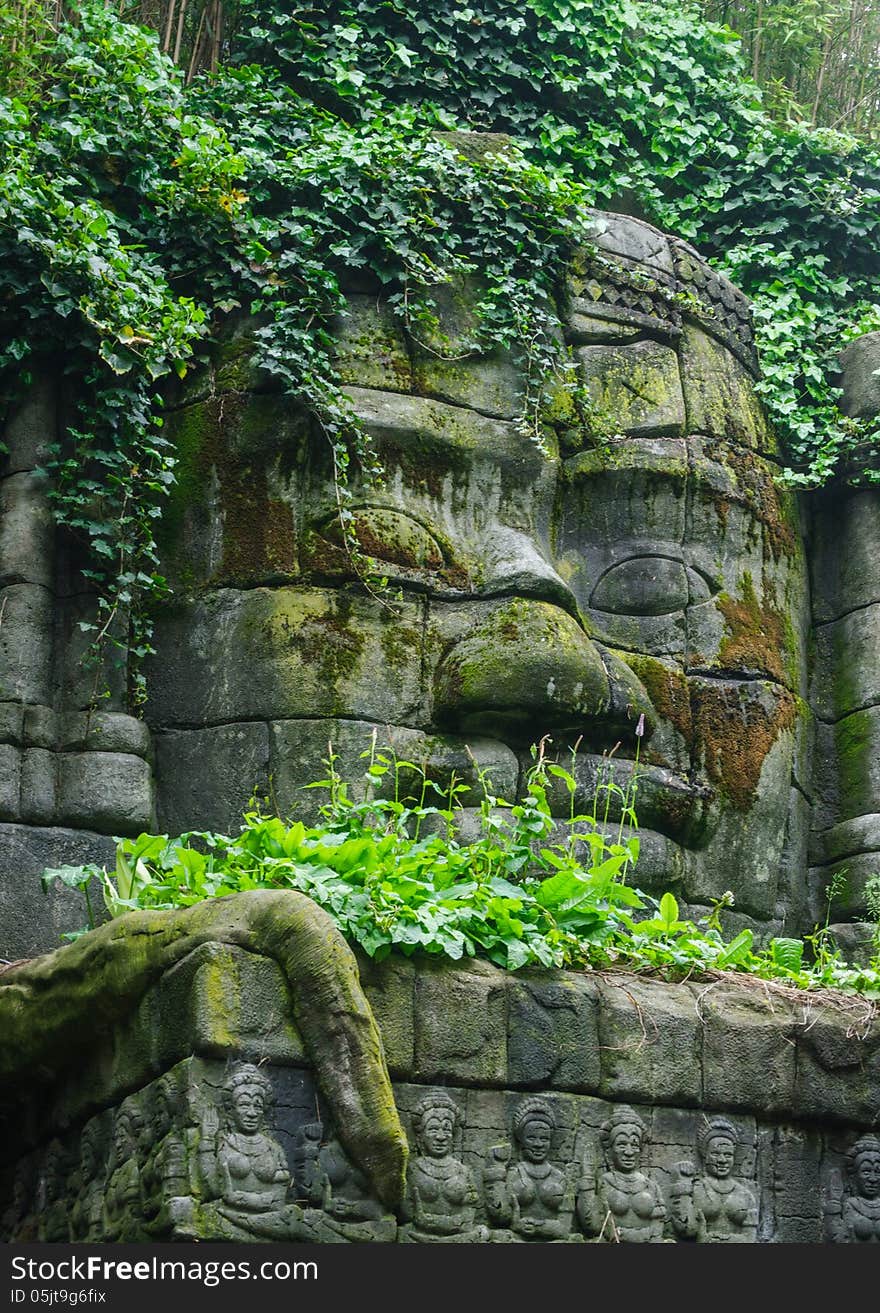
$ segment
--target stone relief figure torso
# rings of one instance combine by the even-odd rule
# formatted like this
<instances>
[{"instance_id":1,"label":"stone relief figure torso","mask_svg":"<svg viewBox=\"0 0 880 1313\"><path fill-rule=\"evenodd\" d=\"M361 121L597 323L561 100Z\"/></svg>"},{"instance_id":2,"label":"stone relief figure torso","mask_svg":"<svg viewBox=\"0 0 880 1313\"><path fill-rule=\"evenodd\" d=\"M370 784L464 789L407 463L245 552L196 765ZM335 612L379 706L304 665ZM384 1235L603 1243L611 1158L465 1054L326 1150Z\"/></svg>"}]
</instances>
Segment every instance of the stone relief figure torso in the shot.
<instances>
[{"instance_id":1,"label":"stone relief figure torso","mask_svg":"<svg viewBox=\"0 0 880 1313\"><path fill-rule=\"evenodd\" d=\"M140 1158L141 1137L144 1127L143 1117L134 1101L130 1099L125 1101L117 1111L113 1128L112 1144L103 1195L103 1225L105 1238L122 1241L137 1238L130 1234L133 1218L139 1217L141 1201Z\"/></svg>"},{"instance_id":2,"label":"stone relief figure torso","mask_svg":"<svg viewBox=\"0 0 880 1313\"><path fill-rule=\"evenodd\" d=\"M298 1153L297 1184L300 1192L313 1207L305 1213L305 1224L313 1231L315 1240L363 1242L388 1242L396 1239L396 1222L372 1194L366 1177L348 1158L337 1138L333 1137L324 1142L324 1128L320 1122L303 1126Z\"/></svg>"},{"instance_id":3,"label":"stone relief figure torso","mask_svg":"<svg viewBox=\"0 0 880 1313\"><path fill-rule=\"evenodd\" d=\"M223 1116L211 1099L205 1100L198 1146L198 1155L204 1202L198 1205L181 1198L172 1212L179 1236L184 1239L192 1231L192 1212L198 1213L199 1225L220 1239L239 1240L253 1238L285 1240L303 1238L302 1208L289 1200L291 1177L284 1150L269 1130L269 1114L274 1100L270 1080L254 1064L239 1062L230 1070L223 1088L224 1103Z\"/></svg>"},{"instance_id":4,"label":"stone relief figure torso","mask_svg":"<svg viewBox=\"0 0 880 1313\"><path fill-rule=\"evenodd\" d=\"M573 1206L573 1192L566 1174L549 1159L556 1123L552 1107L545 1099L531 1098L522 1102L514 1114L512 1129L519 1159L507 1166L508 1153L496 1151L495 1160L484 1171L484 1189L487 1211L494 1222L510 1229L512 1239L523 1241L556 1241L576 1239L571 1233Z\"/></svg>"}]
</instances>

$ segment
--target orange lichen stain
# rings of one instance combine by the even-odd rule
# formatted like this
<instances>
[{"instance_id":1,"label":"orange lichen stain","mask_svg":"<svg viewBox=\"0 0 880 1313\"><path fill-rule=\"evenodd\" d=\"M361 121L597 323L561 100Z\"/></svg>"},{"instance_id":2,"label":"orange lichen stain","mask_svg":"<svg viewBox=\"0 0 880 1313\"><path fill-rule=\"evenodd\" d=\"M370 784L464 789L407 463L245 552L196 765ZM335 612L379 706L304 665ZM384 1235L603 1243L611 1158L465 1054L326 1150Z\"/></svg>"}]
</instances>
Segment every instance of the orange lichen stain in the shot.
<instances>
[{"instance_id":1,"label":"orange lichen stain","mask_svg":"<svg viewBox=\"0 0 880 1313\"><path fill-rule=\"evenodd\" d=\"M724 682L702 681L691 685L691 711L693 723L693 752L696 761L701 761L706 774L738 811L748 812L754 803L764 761L781 733L794 727L798 715L797 700L788 690L769 689L767 698L756 699L751 686Z\"/></svg>"}]
</instances>

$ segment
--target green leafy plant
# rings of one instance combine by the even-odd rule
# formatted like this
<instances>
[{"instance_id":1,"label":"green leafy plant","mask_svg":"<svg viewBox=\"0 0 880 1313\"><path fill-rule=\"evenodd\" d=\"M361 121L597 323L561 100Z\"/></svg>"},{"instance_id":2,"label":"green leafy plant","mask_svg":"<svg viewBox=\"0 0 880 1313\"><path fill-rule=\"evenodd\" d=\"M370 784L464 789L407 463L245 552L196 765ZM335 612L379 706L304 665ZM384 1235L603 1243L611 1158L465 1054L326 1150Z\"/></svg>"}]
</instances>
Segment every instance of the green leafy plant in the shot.
<instances>
[{"instance_id":1,"label":"green leafy plant","mask_svg":"<svg viewBox=\"0 0 880 1313\"><path fill-rule=\"evenodd\" d=\"M755 949L749 928L725 941L718 915L732 900L727 894L700 923L684 918L671 891L655 900L629 881L639 857L636 809L638 762L626 789L600 778L587 811L574 808L576 785L572 771L545 756L545 743L535 748L521 801L511 802L496 794L485 772L477 771L481 792L477 836L464 840L458 832L462 794L470 787L453 775L441 787L422 765L377 748L375 741L365 757L364 797L356 801L330 747L325 777L305 787L328 792L319 823L311 826L250 810L237 837L204 832L119 839L114 872L95 866L47 871L44 880L87 890L90 879L102 884L107 912L115 917L135 908L168 909L258 888L289 888L306 894L326 909L349 940L378 961L392 952L442 955L454 960L478 955L512 971L526 966L622 969L651 972L673 980L733 970L803 988L833 988L880 996L880 956L863 968L850 967L827 951L805 966L803 941L776 937L765 950ZM547 792L551 783L561 785L572 801L566 819L554 818ZM608 824L613 794L621 804L621 821Z\"/></svg>"}]
</instances>

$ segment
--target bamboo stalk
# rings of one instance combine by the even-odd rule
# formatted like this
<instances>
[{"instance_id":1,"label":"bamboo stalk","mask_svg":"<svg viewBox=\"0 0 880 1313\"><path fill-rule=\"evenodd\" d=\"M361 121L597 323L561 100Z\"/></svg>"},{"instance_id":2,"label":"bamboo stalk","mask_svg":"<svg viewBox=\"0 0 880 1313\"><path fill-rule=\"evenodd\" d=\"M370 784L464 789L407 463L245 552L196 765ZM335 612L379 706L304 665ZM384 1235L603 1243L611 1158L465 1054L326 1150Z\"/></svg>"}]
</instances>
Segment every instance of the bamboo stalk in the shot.
<instances>
[{"instance_id":1,"label":"bamboo stalk","mask_svg":"<svg viewBox=\"0 0 880 1313\"><path fill-rule=\"evenodd\" d=\"M170 48L171 38L175 8L175 0L168 0L168 8L162 45L162 49L163 53L168 54Z\"/></svg>"},{"instance_id":2,"label":"bamboo stalk","mask_svg":"<svg viewBox=\"0 0 880 1313\"><path fill-rule=\"evenodd\" d=\"M201 11L191 54L191 57L185 81L188 86L194 75L197 65L198 56L205 22L207 7L207 0L205 0Z\"/></svg>"},{"instance_id":3,"label":"bamboo stalk","mask_svg":"<svg viewBox=\"0 0 880 1313\"><path fill-rule=\"evenodd\" d=\"M172 57L176 64L179 59L184 27L184 23L188 4L188 0L181 0L178 20L176 37L174 49Z\"/></svg>"}]
</instances>

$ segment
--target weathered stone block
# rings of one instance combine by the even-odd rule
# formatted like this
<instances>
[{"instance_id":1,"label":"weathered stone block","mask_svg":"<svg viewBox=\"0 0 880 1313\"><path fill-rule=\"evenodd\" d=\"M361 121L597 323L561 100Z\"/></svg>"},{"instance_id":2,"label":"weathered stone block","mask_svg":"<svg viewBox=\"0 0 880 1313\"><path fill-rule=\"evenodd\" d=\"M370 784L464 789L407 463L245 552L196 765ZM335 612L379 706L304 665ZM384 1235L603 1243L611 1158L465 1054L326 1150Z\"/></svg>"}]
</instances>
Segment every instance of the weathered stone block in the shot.
<instances>
[{"instance_id":1,"label":"weathered stone block","mask_svg":"<svg viewBox=\"0 0 880 1313\"><path fill-rule=\"evenodd\" d=\"M7 423L3 439L8 449L4 464L4 472L12 474L23 471L30 471L44 464L49 454L49 448L57 439L57 427L55 405L55 381L44 376L37 379L30 389L25 399L13 413Z\"/></svg>"},{"instance_id":2,"label":"weathered stone block","mask_svg":"<svg viewBox=\"0 0 880 1313\"><path fill-rule=\"evenodd\" d=\"M833 752L832 763L837 777L838 815L841 822L875 813L880 795L880 706L871 706L843 717L833 726ZM845 837L853 838L851 833Z\"/></svg>"},{"instance_id":3,"label":"weathered stone block","mask_svg":"<svg viewBox=\"0 0 880 1313\"><path fill-rule=\"evenodd\" d=\"M607 976L600 981L599 1037L601 1056L601 1076L600 1093L605 1097L695 1106L700 1103L702 1091L701 1060L701 1025L697 1011L695 990L685 985L665 986L659 982L642 982L633 977L618 980Z\"/></svg>"},{"instance_id":4,"label":"weathered stone block","mask_svg":"<svg viewBox=\"0 0 880 1313\"><path fill-rule=\"evenodd\" d=\"M0 702L0 743L19 745L23 742L23 732L25 709L20 702Z\"/></svg>"},{"instance_id":5,"label":"weathered stone block","mask_svg":"<svg viewBox=\"0 0 880 1313\"><path fill-rule=\"evenodd\" d=\"M880 552L878 548L878 526L880 522L880 489L831 488L825 490L813 518L815 541L811 555L814 619L819 624L838 619L848 612L880 601ZM880 390L880 376L876 382Z\"/></svg>"},{"instance_id":6,"label":"weathered stone block","mask_svg":"<svg viewBox=\"0 0 880 1313\"><path fill-rule=\"evenodd\" d=\"M420 1081L458 1081L502 1084L507 1070L507 1005L506 980L502 972L482 962L474 961L454 970L445 964L420 966L415 993L415 1052L414 1073Z\"/></svg>"},{"instance_id":7,"label":"weathered stone block","mask_svg":"<svg viewBox=\"0 0 880 1313\"><path fill-rule=\"evenodd\" d=\"M600 1085L599 996L596 984L587 977L549 973L513 976L508 985L508 1083L513 1086L560 1089L578 1092L595 1092Z\"/></svg>"},{"instance_id":8,"label":"weathered stone block","mask_svg":"<svg viewBox=\"0 0 880 1313\"><path fill-rule=\"evenodd\" d=\"M671 277L675 271L668 237L644 221L622 214L593 211L598 230L594 238L596 246L611 255L646 265L651 270Z\"/></svg>"},{"instance_id":9,"label":"weathered stone block","mask_svg":"<svg viewBox=\"0 0 880 1313\"><path fill-rule=\"evenodd\" d=\"M500 352L490 357L472 356L462 360L439 357L420 349L417 344L413 346L413 368L414 390L421 394L502 419L514 419L519 415L523 400L523 377L508 355Z\"/></svg>"},{"instance_id":10,"label":"weathered stone block","mask_svg":"<svg viewBox=\"0 0 880 1313\"><path fill-rule=\"evenodd\" d=\"M9 744L0 744L0 820L13 821L20 819L21 765L21 753L19 749Z\"/></svg>"},{"instance_id":11,"label":"weathered stone block","mask_svg":"<svg viewBox=\"0 0 880 1313\"><path fill-rule=\"evenodd\" d=\"M851 855L872 852L880 853L880 813L869 813L859 815L841 822L815 835L813 851L817 862L829 863L844 859Z\"/></svg>"},{"instance_id":12,"label":"weathered stone block","mask_svg":"<svg viewBox=\"0 0 880 1313\"><path fill-rule=\"evenodd\" d=\"M46 481L29 472L22 472L0 480L0 581L12 583L30 583L50 587L53 581L52 545L53 539L53 523L46 494L47 486Z\"/></svg>"},{"instance_id":13,"label":"weathered stone block","mask_svg":"<svg viewBox=\"0 0 880 1313\"><path fill-rule=\"evenodd\" d=\"M57 819L56 797L57 793L57 757L54 752L43 748L28 748L22 754L20 820L27 824L48 825L54 824Z\"/></svg>"},{"instance_id":14,"label":"weathered stone block","mask_svg":"<svg viewBox=\"0 0 880 1313\"><path fill-rule=\"evenodd\" d=\"M846 415L861 418L872 418L880 413L880 332L873 332L864 335L852 342L841 352L840 359L843 393L841 408Z\"/></svg>"},{"instance_id":15,"label":"weathered stone block","mask_svg":"<svg viewBox=\"0 0 880 1313\"><path fill-rule=\"evenodd\" d=\"M847 962L857 965L868 965L877 950L876 929L878 923L869 921L861 922L857 921L852 923L840 922L829 924L828 929L832 944L836 945Z\"/></svg>"},{"instance_id":16,"label":"weathered stone block","mask_svg":"<svg viewBox=\"0 0 880 1313\"><path fill-rule=\"evenodd\" d=\"M202 729L159 732L155 737L158 787L157 810L159 828L174 834L193 829L211 829L229 833L235 832L251 800L269 795L269 728L265 723L247 722Z\"/></svg>"},{"instance_id":17,"label":"weathered stone block","mask_svg":"<svg viewBox=\"0 0 880 1313\"><path fill-rule=\"evenodd\" d=\"M401 321L389 306L370 296L349 293L346 312L335 319L333 327L336 338L336 356L340 379L345 384L403 392L412 391L413 384L411 364Z\"/></svg>"},{"instance_id":18,"label":"weathered stone block","mask_svg":"<svg viewBox=\"0 0 880 1313\"><path fill-rule=\"evenodd\" d=\"M91 710L83 713L72 713L63 717L60 727L57 746L60 751L114 752L139 756L150 761L152 753L152 743L149 729L145 722L127 714Z\"/></svg>"},{"instance_id":19,"label":"weathered stone block","mask_svg":"<svg viewBox=\"0 0 880 1313\"><path fill-rule=\"evenodd\" d=\"M774 1114L793 1106L796 1065L796 1045L793 1027L796 1013L788 1001L755 988L715 985L698 991L698 1004L703 1030L703 1097L706 1103L719 1108L746 1109L765 1114Z\"/></svg>"},{"instance_id":20,"label":"weathered stone block","mask_svg":"<svg viewBox=\"0 0 880 1313\"><path fill-rule=\"evenodd\" d=\"M827 719L837 719L857 710L880 703L880 664L877 660L877 653L880 649L880 602L856 610L829 624L820 626L817 631L817 670L819 677L814 681L813 696L817 714Z\"/></svg>"},{"instance_id":21,"label":"weathered stone block","mask_svg":"<svg viewBox=\"0 0 880 1313\"><path fill-rule=\"evenodd\" d=\"M99 669L95 668L92 646L97 630L103 621L93 594L76 594L56 603L54 608L55 628L55 683L60 686L64 708L69 711L81 710L86 712L95 706L96 689L100 690L102 712L124 713L128 707L128 667L125 661L114 659L113 648ZM128 640L128 616L120 611L108 632L125 648Z\"/></svg>"},{"instance_id":22,"label":"weathered stone block","mask_svg":"<svg viewBox=\"0 0 880 1313\"><path fill-rule=\"evenodd\" d=\"M422 483L428 493L442 484L450 466L460 469L465 464L482 460L502 470L515 470L517 482L536 477L547 463L535 443L514 424L433 399L347 387L356 411L371 435L389 456L396 450L402 454L405 479L410 483L417 483L416 472L407 456L417 452Z\"/></svg>"},{"instance_id":23,"label":"weathered stone block","mask_svg":"<svg viewBox=\"0 0 880 1313\"><path fill-rule=\"evenodd\" d=\"M23 711L22 741L28 746L55 750L58 745L58 717L53 708L42 706L27 706Z\"/></svg>"},{"instance_id":24,"label":"weathered stone block","mask_svg":"<svg viewBox=\"0 0 880 1313\"><path fill-rule=\"evenodd\" d=\"M514 797L520 767L515 753L496 741L429 734L406 727L366 721L317 719L313 720L274 721L271 725L271 753L270 770L274 803L280 812L312 822L328 799L327 791L307 788L315 779L326 777L320 761L327 759L330 746L337 757L336 771L349 785L349 797L360 802L366 795L368 755L373 751L391 761L413 763L417 770L401 764L397 772L397 791L400 797L421 798L422 784L419 770L424 768L427 778L441 790L448 790L453 779L467 788L457 796L461 806L477 803L483 795L476 768L484 771L501 797ZM383 780L373 785L375 796L387 797L395 795L395 769L391 764ZM426 798L434 802L438 796L429 788Z\"/></svg>"},{"instance_id":25,"label":"weathered stone block","mask_svg":"<svg viewBox=\"0 0 880 1313\"><path fill-rule=\"evenodd\" d=\"M636 437L681 436L685 428L685 410L677 357L674 351L650 340L622 346L590 346L579 348L576 352L589 392L593 416L593 428L600 434L624 433Z\"/></svg>"},{"instance_id":26,"label":"weathered stone block","mask_svg":"<svg viewBox=\"0 0 880 1313\"><path fill-rule=\"evenodd\" d=\"M48 895L41 890L40 875L45 868L94 862L113 864L115 848L110 838L83 830L70 830L45 826L34 828L22 825L0 824L0 956L12 959L34 956L58 946L62 933L81 928L88 920L82 894L58 885L53 886ZM92 889L93 906L99 913L102 908L100 891Z\"/></svg>"},{"instance_id":27,"label":"weathered stone block","mask_svg":"<svg viewBox=\"0 0 880 1313\"><path fill-rule=\"evenodd\" d=\"M639 338L642 331L639 327L601 318L589 312L592 307L586 302L574 297L566 329L566 337L573 345L602 345L632 342Z\"/></svg>"},{"instance_id":28,"label":"weathered stone block","mask_svg":"<svg viewBox=\"0 0 880 1313\"><path fill-rule=\"evenodd\" d=\"M167 1019L161 1027L163 1049L156 1055L161 1067L171 1065L192 1053L224 1058L232 1051L252 1062L269 1061L284 1064L303 1061L304 1053L301 1039L291 1017L291 1006L287 985L276 962L227 945L209 944L196 950L164 976L154 991L153 1005L160 1016Z\"/></svg>"},{"instance_id":29,"label":"weathered stone block","mask_svg":"<svg viewBox=\"0 0 880 1313\"><path fill-rule=\"evenodd\" d=\"M57 818L63 824L85 824L100 831L113 834L134 834L151 828L154 814L152 773L149 764L141 758L119 753L91 752L58 754L58 793Z\"/></svg>"},{"instance_id":30,"label":"weathered stone block","mask_svg":"<svg viewBox=\"0 0 880 1313\"><path fill-rule=\"evenodd\" d=\"M11 585L0 591L0 700L30 702L46 705L52 701L51 670L52 648L52 596L48 590L36 584L24 583Z\"/></svg>"},{"instance_id":31,"label":"weathered stone block","mask_svg":"<svg viewBox=\"0 0 880 1313\"><path fill-rule=\"evenodd\" d=\"M874 915L866 892L868 881L874 879L880 871L880 853L875 851L849 853L846 857L810 872L822 889L821 905L823 914L830 900L832 918L863 920Z\"/></svg>"},{"instance_id":32,"label":"weathered stone block","mask_svg":"<svg viewBox=\"0 0 880 1313\"><path fill-rule=\"evenodd\" d=\"M816 1117L825 1122L835 1121L852 1124L875 1124L880 1118L880 1024L870 1022L868 1002L853 999L835 1008L814 1005L802 1030L797 1033L797 1071L795 1087L795 1106L802 1117ZM861 1024L857 1013L862 1006Z\"/></svg>"},{"instance_id":33,"label":"weathered stone block","mask_svg":"<svg viewBox=\"0 0 880 1313\"><path fill-rule=\"evenodd\" d=\"M423 604L406 600L392 613L373 600L322 589L260 588L241 592L224 589L177 611L162 622L157 636L164 658L151 666L149 715L152 723L165 727L275 718L294 711L304 716L350 716L382 722L416 717L420 695ZM382 681L376 678L377 669L385 672Z\"/></svg>"},{"instance_id":34,"label":"weathered stone block","mask_svg":"<svg viewBox=\"0 0 880 1313\"><path fill-rule=\"evenodd\" d=\"M777 448L760 402L755 394L753 380L728 349L693 325L686 325L681 342L681 368L687 414L687 432L755 448L771 455Z\"/></svg>"},{"instance_id":35,"label":"weathered stone block","mask_svg":"<svg viewBox=\"0 0 880 1313\"><path fill-rule=\"evenodd\" d=\"M415 1049L415 993L417 974L414 962L395 954L378 963L359 952L358 961L360 978L381 1032L387 1062L392 1076L407 1076L412 1069Z\"/></svg>"}]
</instances>

